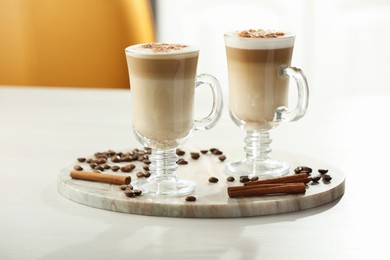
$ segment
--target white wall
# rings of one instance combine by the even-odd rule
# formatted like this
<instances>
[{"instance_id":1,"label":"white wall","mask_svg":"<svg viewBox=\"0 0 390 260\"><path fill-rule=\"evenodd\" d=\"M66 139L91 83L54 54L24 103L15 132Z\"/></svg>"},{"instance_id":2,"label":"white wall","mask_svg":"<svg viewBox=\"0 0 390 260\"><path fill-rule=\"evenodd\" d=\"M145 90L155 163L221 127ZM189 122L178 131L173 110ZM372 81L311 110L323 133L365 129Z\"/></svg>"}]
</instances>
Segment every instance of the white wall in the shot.
<instances>
[{"instance_id":1,"label":"white wall","mask_svg":"<svg viewBox=\"0 0 390 260\"><path fill-rule=\"evenodd\" d=\"M294 52L293 66L301 67L305 72L310 84L312 99L331 98L335 93L339 96L352 95L390 95L389 77L390 71L390 1L382 0L251 0L157 0L157 16L158 40L165 42L178 42L196 45L201 49L198 73L208 72L216 76L227 91L226 59L222 33L232 30L254 28L285 29L295 32L297 36Z\"/></svg>"}]
</instances>

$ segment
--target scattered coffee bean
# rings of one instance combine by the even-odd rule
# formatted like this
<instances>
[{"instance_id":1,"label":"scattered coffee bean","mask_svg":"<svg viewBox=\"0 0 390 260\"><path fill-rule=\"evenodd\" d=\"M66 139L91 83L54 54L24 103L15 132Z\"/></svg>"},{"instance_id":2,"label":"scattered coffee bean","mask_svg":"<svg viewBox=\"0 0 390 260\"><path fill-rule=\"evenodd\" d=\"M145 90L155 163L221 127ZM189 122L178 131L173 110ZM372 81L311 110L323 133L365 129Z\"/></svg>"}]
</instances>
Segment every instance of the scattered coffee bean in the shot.
<instances>
[{"instance_id":1,"label":"scattered coffee bean","mask_svg":"<svg viewBox=\"0 0 390 260\"><path fill-rule=\"evenodd\" d=\"M148 159L146 159L142 161L143 163L147 165L151 164L151 161Z\"/></svg>"},{"instance_id":2,"label":"scattered coffee bean","mask_svg":"<svg viewBox=\"0 0 390 260\"><path fill-rule=\"evenodd\" d=\"M119 170L121 168L119 166L113 165L115 166L111 166L111 170L115 172Z\"/></svg>"},{"instance_id":3,"label":"scattered coffee bean","mask_svg":"<svg viewBox=\"0 0 390 260\"><path fill-rule=\"evenodd\" d=\"M105 164L107 160L106 158L102 157L99 158L93 161L96 163L99 164Z\"/></svg>"},{"instance_id":4,"label":"scattered coffee bean","mask_svg":"<svg viewBox=\"0 0 390 260\"><path fill-rule=\"evenodd\" d=\"M185 201L191 202L196 201L196 197L194 196L187 196L185 199Z\"/></svg>"},{"instance_id":5,"label":"scattered coffee bean","mask_svg":"<svg viewBox=\"0 0 390 260\"><path fill-rule=\"evenodd\" d=\"M111 161L113 162L117 162L115 163L120 162L121 162L121 157L119 155L115 155L111 157Z\"/></svg>"},{"instance_id":6,"label":"scattered coffee bean","mask_svg":"<svg viewBox=\"0 0 390 260\"><path fill-rule=\"evenodd\" d=\"M326 169L320 169L317 171L321 174L325 174L328 173L328 170Z\"/></svg>"},{"instance_id":7,"label":"scattered coffee bean","mask_svg":"<svg viewBox=\"0 0 390 260\"><path fill-rule=\"evenodd\" d=\"M196 160L199 159L200 155L198 152L191 152L190 154L192 159Z\"/></svg>"},{"instance_id":8,"label":"scattered coffee bean","mask_svg":"<svg viewBox=\"0 0 390 260\"><path fill-rule=\"evenodd\" d=\"M185 160L186 159L180 158L177 162L177 164L181 165L185 165L189 163Z\"/></svg>"},{"instance_id":9,"label":"scattered coffee bean","mask_svg":"<svg viewBox=\"0 0 390 260\"><path fill-rule=\"evenodd\" d=\"M124 192L124 194L128 197L135 197L136 195L134 191L132 190L126 189Z\"/></svg>"},{"instance_id":10,"label":"scattered coffee bean","mask_svg":"<svg viewBox=\"0 0 390 260\"><path fill-rule=\"evenodd\" d=\"M222 155L217 158L222 162L226 160L226 156L224 155Z\"/></svg>"},{"instance_id":11,"label":"scattered coffee bean","mask_svg":"<svg viewBox=\"0 0 390 260\"><path fill-rule=\"evenodd\" d=\"M259 180L259 177L257 176L253 176L255 177L250 178L250 181L255 181Z\"/></svg>"},{"instance_id":12,"label":"scattered coffee bean","mask_svg":"<svg viewBox=\"0 0 390 260\"><path fill-rule=\"evenodd\" d=\"M106 168L106 170L111 168L111 166L107 164L103 164L105 165L102 165L105 170Z\"/></svg>"},{"instance_id":13,"label":"scattered coffee bean","mask_svg":"<svg viewBox=\"0 0 390 260\"><path fill-rule=\"evenodd\" d=\"M322 178L325 183L329 183L332 179L332 177L330 175L326 174L325 173L322 177Z\"/></svg>"},{"instance_id":14,"label":"scattered coffee bean","mask_svg":"<svg viewBox=\"0 0 390 260\"><path fill-rule=\"evenodd\" d=\"M143 172L137 172L136 175L138 178L144 178L145 176Z\"/></svg>"},{"instance_id":15,"label":"scattered coffee bean","mask_svg":"<svg viewBox=\"0 0 390 260\"><path fill-rule=\"evenodd\" d=\"M176 150L176 154L179 156L183 156L185 153L186 152L178 148Z\"/></svg>"},{"instance_id":16,"label":"scattered coffee bean","mask_svg":"<svg viewBox=\"0 0 390 260\"><path fill-rule=\"evenodd\" d=\"M207 150L201 150L199 151L203 154L205 154L209 151Z\"/></svg>"},{"instance_id":17,"label":"scattered coffee bean","mask_svg":"<svg viewBox=\"0 0 390 260\"><path fill-rule=\"evenodd\" d=\"M103 166L101 165L96 165L98 166L94 167L94 170L100 171L104 171L105 170Z\"/></svg>"},{"instance_id":18,"label":"scattered coffee bean","mask_svg":"<svg viewBox=\"0 0 390 260\"><path fill-rule=\"evenodd\" d=\"M247 176L240 176L240 180L238 180L242 183L245 183L250 181L250 178Z\"/></svg>"},{"instance_id":19,"label":"scattered coffee bean","mask_svg":"<svg viewBox=\"0 0 390 260\"><path fill-rule=\"evenodd\" d=\"M119 159L118 161L115 162L131 162L135 160L134 158L133 160L133 157L129 155L127 155L120 157L118 155Z\"/></svg>"},{"instance_id":20,"label":"scattered coffee bean","mask_svg":"<svg viewBox=\"0 0 390 260\"><path fill-rule=\"evenodd\" d=\"M128 185L121 185L118 187L122 190L125 190L127 186Z\"/></svg>"},{"instance_id":21,"label":"scattered coffee bean","mask_svg":"<svg viewBox=\"0 0 390 260\"><path fill-rule=\"evenodd\" d=\"M207 180L211 183L217 183L219 181L218 178L211 176L213 177L211 177Z\"/></svg>"},{"instance_id":22,"label":"scattered coffee bean","mask_svg":"<svg viewBox=\"0 0 390 260\"><path fill-rule=\"evenodd\" d=\"M311 181L314 183L318 183L318 182L321 178L321 176L317 176L319 175L312 177L311 176Z\"/></svg>"},{"instance_id":23,"label":"scattered coffee bean","mask_svg":"<svg viewBox=\"0 0 390 260\"><path fill-rule=\"evenodd\" d=\"M147 159L146 156L142 155L141 155L137 157L137 160L141 162L142 162Z\"/></svg>"},{"instance_id":24,"label":"scattered coffee bean","mask_svg":"<svg viewBox=\"0 0 390 260\"><path fill-rule=\"evenodd\" d=\"M140 196L142 193L142 191L138 189L134 189L133 191L135 195L136 196Z\"/></svg>"},{"instance_id":25,"label":"scattered coffee bean","mask_svg":"<svg viewBox=\"0 0 390 260\"><path fill-rule=\"evenodd\" d=\"M310 167L304 166L299 166L295 168L294 171L296 174L303 173L307 173L309 175L311 174L312 170Z\"/></svg>"},{"instance_id":26,"label":"scattered coffee bean","mask_svg":"<svg viewBox=\"0 0 390 260\"><path fill-rule=\"evenodd\" d=\"M228 176L226 180L229 182L234 182L235 180L236 179L232 176L229 176L229 178Z\"/></svg>"},{"instance_id":27,"label":"scattered coffee bean","mask_svg":"<svg viewBox=\"0 0 390 260\"><path fill-rule=\"evenodd\" d=\"M145 178L149 178L151 176L151 172L150 171L146 171L145 173L144 171L144 176Z\"/></svg>"},{"instance_id":28,"label":"scattered coffee bean","mask_svg":"<svg viewBox=\"0 0 390 260\"><path fill-rule=\"evenodd\" d=\"M92 164L93 160L94 159L90 158L86 160L86 163L90 164L91 162Z\"/></svg>"},{"instance_id":29,"label":"scattered coffee bean","mask_svg":"<svg viewBox=\"0 0 390 260\"><path fill-rule=\"evenodd\" d=\"M93 169L97 166L97 164L93 162L89 164L90 168Z\"/></svg>"},{"instance_id":30,"label":"scattered coffee bean","mask_svg":"<svg viewBox=\"0 0 390 260\"><path fill-rule=\"evenodd\" d=\"M74 168L74 170L78 171L82 171L83 169L80 165L76 165L72 168Z\"/></svg>"},{"instance_id":31,"label":"scattered coffee bean","mask_svg":"<svg viewBox=\"0 0 390 260\"><path fill-rule=\"evenodd\" d=\"M221 155L224 153L218 149L216 149L214 148L212 152L212 154L217 155Z\"/></svg>"},{"instance_id":32,"label":"scattered coffee bean","mask_svg":"<svg viewBox=\"0 0 390 260\"><path fill-rule=\"evenodd\" d=\"M123 166L119 169L123 172L131 172L135 167L135 165L133 164L128 164L130 165Z\"/></svg>"},{"instance_id":33,"label":"scattered coffee bean","mask_svg":"<svg viewBox=\"0 0 390 260\"><path fill-rule=\"evenodd\" d=\"M149 166L148 165L144 165L143 168L145 171L149 171Z\"/></svg>"},{"instance_id":34,"label":"scattered coffee bean","mask_svg":"<svg viewBox=\"0 0 390 260\"><path fill-rule=\"evenodd\" d=\"M86 160L86 158L82 157L80 157L76 159L80 162L85 162Z\"/></svg>"},{"instance_id":35,"label":"scattered coffee bean","mask_svg":"<svg viewBox=\"0 0 390 260\"><path fill-rule=\"evenodd\" d=\"M131 184L127 184L129 185L126 185L125 190L133 190L133 186Z\"/></svg>"}]
</instances>

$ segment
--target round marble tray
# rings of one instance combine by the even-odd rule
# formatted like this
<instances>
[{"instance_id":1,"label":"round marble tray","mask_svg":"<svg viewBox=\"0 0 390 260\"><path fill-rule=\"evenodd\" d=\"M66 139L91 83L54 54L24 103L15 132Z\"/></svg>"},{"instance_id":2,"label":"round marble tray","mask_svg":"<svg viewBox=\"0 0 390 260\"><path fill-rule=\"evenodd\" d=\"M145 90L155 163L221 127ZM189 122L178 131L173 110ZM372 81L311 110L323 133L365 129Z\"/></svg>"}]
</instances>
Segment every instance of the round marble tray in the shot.
<instances>
[{"instance_id":1,"label":"round marble tray","mask_svg":"<svg viewBox=\"0 0 390 260\"><path fill-rule=\"evenodd\" d=\"M332 166L309 157L299 155L273 153L273 158L290 162L291 173L295 167L303 165L312 167L315 176L318 169L328 169L332 179L331 183L326 184L321 181L315 185L309 184L306 193L302 195L275 195L241 198L229 198L227 194L227 187L242 185L236 175L236 181L231 183L226 181L228 175L224 170L225 162L220 162L217 156L209 153L200 156L197 161L190 158L189 152L200 150L196 149L182 148L188 152L183 156L189 163L185 165L179 165L177 176L181 178L191 180L198 184L194 195L198 199L194 202L185 202L185 197L157 196L145 194L132 198L126 197L123 191L116 185L71 179L70 174L72 167L67 167L60 172L57 184L59 193L71 200L89 206L107 210L134 214L158 216L206 218L239 217L257 216L284 213L298 211L315 207L328 203L339 198L344 194L345 186L345 177L341 172ZM124 173L118 172L114 174L130 175L134 181L138 178L135 175L138 170L142 171L142 166L140 162L131 173ZM213 175L219 179L219 183L209 183L208 178ZM229 160L229 153L225 153L227 160ZM72 166L79 163L75 160Z\"/></svg>"}]
</instances>

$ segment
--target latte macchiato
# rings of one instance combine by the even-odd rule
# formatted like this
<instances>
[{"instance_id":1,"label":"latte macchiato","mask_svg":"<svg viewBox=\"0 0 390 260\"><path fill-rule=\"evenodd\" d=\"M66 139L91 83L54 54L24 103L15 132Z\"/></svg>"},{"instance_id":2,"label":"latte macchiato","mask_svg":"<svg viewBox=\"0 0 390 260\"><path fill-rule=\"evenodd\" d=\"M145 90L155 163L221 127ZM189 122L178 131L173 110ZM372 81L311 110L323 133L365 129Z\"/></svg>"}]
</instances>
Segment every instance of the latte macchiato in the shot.
<instances>
[{"instance_id":1,"label":"latte macchiato","mask_svg":"<svg viewBox=\"0 0 390 260\"><path fill-rule=\"evenodd\" d=\"M132 111L133 125L137 134L141 135L147 139L154 142L153 146L159 145L162 148L169 148L178 146L179 140L189 135L193 126L193 113L196 71L199 51L195 48L186 45L157 43L145 44L134 45L127 48L126 52L132 96Z\"/></svg>"},{"instance_id":2,"label":"latte macchiato","mask_svg":"<svg viewBox=\"0 0 390 260\"><path fill-rule=\"evenodd\" d=\"M267 130L276 126L274 119L276 111L279 107L288 107L288 93L289 77L282 77L280 73L282 66L286 67L290 66L292 56L294 41L294 36L290 33L260 30L247 30L245 31L233 32L225 35L225 43L227 55L229 90L229 106L232 118L242 127L246 130Z\"/></svg>"}]
</instances>

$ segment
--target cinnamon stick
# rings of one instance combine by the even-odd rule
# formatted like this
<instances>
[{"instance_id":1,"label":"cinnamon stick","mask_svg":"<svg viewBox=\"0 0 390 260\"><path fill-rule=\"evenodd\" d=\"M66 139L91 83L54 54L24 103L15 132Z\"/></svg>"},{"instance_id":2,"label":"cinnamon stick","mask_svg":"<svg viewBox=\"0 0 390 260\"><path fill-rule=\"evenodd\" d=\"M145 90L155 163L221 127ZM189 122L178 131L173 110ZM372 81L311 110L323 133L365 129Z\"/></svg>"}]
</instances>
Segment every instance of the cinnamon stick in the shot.
<instances>
[{"instance_id":1,"label":"cinnamon stick","mask_svg":"<svg viewBox=\"0 0 390 260\"><path fill-rule=\"evenodd\" d=\"M227 190L229 197L233 198L234 197L241 197L258 196L262 195L285 194L298 194L306 192L306 188L304 183L285 183L283 184L269 184L249 186L244 186L228 187Z\"/></svg>"},{"instance_id":2,"label":"cinnamon stick","mask_svg":"<svg viewBox=\"0 0 390 260\"><path fill-rule=\"evenodd\" d=\"M106 183L118 185L130 184L131 180L131 176L125 176L110 174L99 173L82 171L71 171L70 176L74 179L84 180L89 181L101 182Z\"/></svg>"},{"instance_id":3,"label":"cinnamon stick","mask_svg":"<svg viewBox=\"0 0 390 260\"><path fill-rule=\"evenodd\" d=\"M297 174L286 176L269 179L268 179L253 181L247 182L243 184L246 186L262 184L266 184L283 183L308 183L310 180L309 175L305 173L300 173L302 174Z\"/></svg>"}]
</instances>

